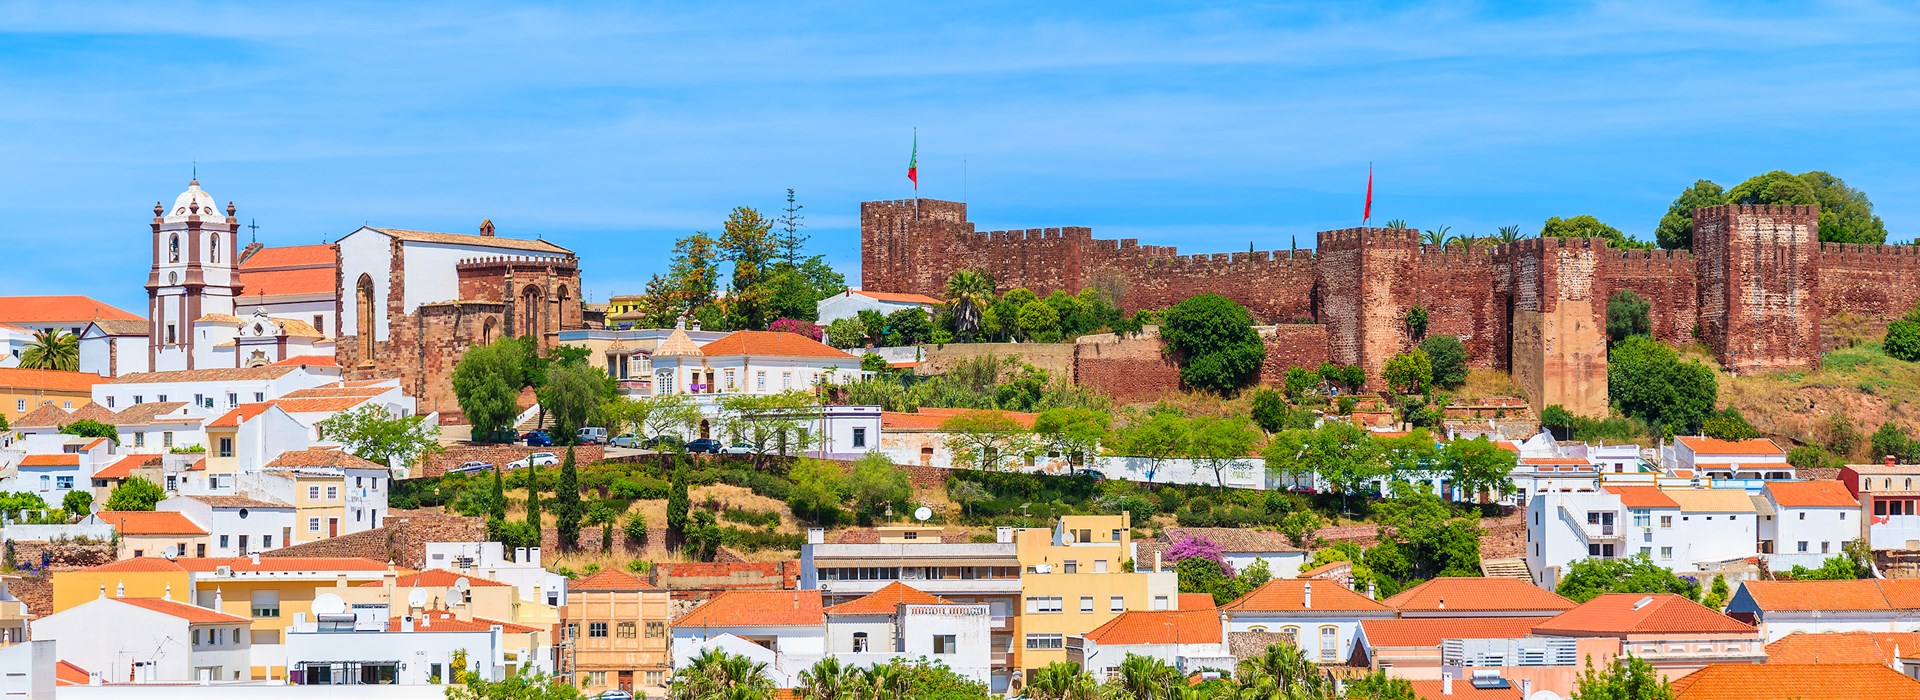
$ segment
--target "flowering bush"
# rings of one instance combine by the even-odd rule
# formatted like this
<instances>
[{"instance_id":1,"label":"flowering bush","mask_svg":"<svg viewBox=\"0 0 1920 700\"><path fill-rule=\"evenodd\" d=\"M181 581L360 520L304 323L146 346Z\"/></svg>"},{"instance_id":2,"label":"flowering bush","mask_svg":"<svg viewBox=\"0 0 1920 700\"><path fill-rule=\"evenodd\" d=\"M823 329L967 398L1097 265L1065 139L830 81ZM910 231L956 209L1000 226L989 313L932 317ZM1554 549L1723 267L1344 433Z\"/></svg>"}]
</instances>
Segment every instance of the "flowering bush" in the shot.
<instances>
[{"instance_id":1,"label":"flowering bush","mask_svg":"<svg viewBox=\"0 0 1920 700\"><path fill-rule=\"evenodd\" d=\"M778 332L791 332L808 338L817 341L821 340L821 330L819 326L813 323L794 319L783 318L775 321L769 325L768 330Z\"/></svg>"},{"instance_id":2,"label":"flowering bush","mask_svg":"<svg viewBox=\"0 0 1920 700\"><path fill-rule=\"evenodd\" d=\"M1215 563L1224 575L1230 578L1235 576L1234 568L1224 559L1222 550L1218 544L1201 537L1191 537L1174 541L1163 556L1168 562L1176 564L1187 559L1202 559Z\"/></svg>"}]
</instances>

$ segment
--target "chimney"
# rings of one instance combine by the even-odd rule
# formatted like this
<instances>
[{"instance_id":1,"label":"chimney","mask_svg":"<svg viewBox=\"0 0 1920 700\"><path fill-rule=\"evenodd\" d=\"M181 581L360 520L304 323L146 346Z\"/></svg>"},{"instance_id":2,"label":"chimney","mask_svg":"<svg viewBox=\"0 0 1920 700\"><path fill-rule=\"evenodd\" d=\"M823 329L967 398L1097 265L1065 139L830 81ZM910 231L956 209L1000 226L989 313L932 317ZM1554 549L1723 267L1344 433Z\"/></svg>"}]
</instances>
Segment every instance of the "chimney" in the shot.
<instances>
[{"instance_id":1,"label":"chimney","mask_svg":"<svg viewBox=\"0 0 1920 700\"><path fill-rule=\"evenodd\" d=\"M493 237L495 234L495 228L490 219L486 219L479 225L479 235L485 237Z\"/></svg>"},{"instance_id":2,"label":"chimney","mask_svg":"<svg viewBox=\"0 0 1920 700\"><path fill-rule=\"evenodd\" d=\"M528 552L528 548L524 547L519 547L515 549L514 556L514 561L522 563L527 563Z\"/></svg>"},{"instance_id":3,"label":"chimney","mask_svg":"<svg viewBox=\"0 0 1920 700\"><path fill-rule=\"evenodd\" d=\"M1438 601L1438 609L1445 610L1446 606L1444 597L1441 597Z\"/></svg>"},{"instance_id":4,"label":"chimney","mask_svg":"<svg viewBox=\"0 0 1920 700\"><path fill-rule=\"evenodd\" d=\"M402 617L401 632L415 632L415 619L413 615L409 614Z\"/></svg>"},{"instance_id":5,"label":"chimney","mask_svg":"<svg viewBox=\"0 0 1920 700\"><path fill-rule=\"evenodd\" d=\"M1014 528L1010 527L1002 526L996 528L996 543L1012 543L1014 540Z\"/></svg>"},{"instance_id":6,"label":"chimney","mask_svg":"<svg viewBox=\"0 0 1920 700\"><path fill-rule=\"evenodd\" d=\"M824 528L809 528L807 531L807 544L824 544Z\"/></svg>"},{"instance_id":7,"label":"chimney","mask_svg":"<svg viewBox=\"0 0 1920 700\"><path fill-rule=\"evenodd\" d=\"M1377 586L1375 581L1369 579L1367 587L1367 597L1371 600L1377 600Z\"/></svg>"},{"instance_id":8,"label":"chimney","mask_svg":"<svg viewBox=\"0 0 1920 700\"><path fill-rule=\"evenodd\" d=\"M1885 465L1889 467L1895 466L1896 462L1896 457L1893 455L1885 455L1884 457Z\"/></svg>"},{"instance_id":9,"label":"chimney","mask_svg":"<svg viewBox=\"0 0 1920 700\"><path fill-rule=\"evenodd\" d=\"M348 575L344 570L336 573L335 583L335 587L339 589L344 589L348 587Z\"/></svg>"},{"instance_id":10,"label":"chimney","mask_svg":"<svg viewBox=\"0 0 1920 700\"><path fill-rule=\"evenodd\" d=\"M540 547L529 547L527 555L529 558L529 563L536 567L541 566L541 556L542 552Z\"/></svg>"},{"instance_id":11,"label":"chimney","mask_svg":"<svg viewBox=\"0 0 1920 700\"><path fill-rule=\"evenodd\" d=\"M115 598L125 598L125 590L124 581L122 580L117 583Z\"/></svg>"},{"instance_id":12,"label":"chimney","mask_svg":"<svg viewBox=\"0 0 1920 700\"><path fill-rule=\"evenodd\" d=\"M1443 671L1443 680L1442 695L1453 695L1453 673L1450 671Z\"/></svg>"},{"instance_id":13,"label":"chimney","mask_svg":"<svg viewBox=\"0 0 1920 700\"><path fill-rule=\"evenodd\" d=\"M1312 585L1310 580L1303 585L1303 609L1312 609Z\"/></svg>"},{"instance_id":14,"label":"chimney","mask_svg":"<svg viewBox=\"0 0 1920 700\"><path fill-rule=\"evenodd\" d=\"M1162 552L1156 549L1154 556L1153 571L1157 573L1162 571L1163 562L1162 557Z\"/></svg>"},{"instance_id":15,"label":"chimney","mask_svg":"<svg viewBox=\"0 0 1920 700\"><path fill-rule=\"evenodd\" d=\"M106 599L106 587L103 581L99 587L99 599Z\"/></svg>"},{"instance_id":16,"label":"chimney","mask_svg":"<svg viewBox=\"0 0 1920 700\"><path fill-rule=\"evenodd\" d=\"M253 567L258 567L260 563L260 555L257 551L249 555L250 563Z\"/></svg>"},{"instance_id":17,"label":"chimney","mask_svg":"<svg viewBox=\"0 0 1920 700\"><path fill-rule=\"evenodd\" d=\"M699 319L696 318L692 320L691 326L691 330L696 331L696 332L701 330L701 323Z\"/></svg>"},{"instance_id":18,"label":"chimney","mask_svg":"<svg viewBox=\"0 0 1920 700\"><path fill-rule=\"evenodd\" d=\"M1523 699L1530 698L1532 694L1533 680L1531 679L1521 679L1521 695Z\"/></svg>"},{"instance_id":19,"label":"chimney","mask_svg":"<svg viewBox=\"0 0 1920 700\"><path fill-rule=\"evenodd\" d=\"M428 610L422 613L418 620L418 628L423 629L431 627L431 619L434 611Z\"/></svg>"},{"instance_id":20,"label":"chimney","mask_svg":"<svg viewBox=\"0 0 1920 700\"><path fill-rule=\"evenodd\" d=\"M171 595L172 591L170 582L168 583L165 588L163 596L163 599L170 601L172 600Z\"/></svg>"},{"instance_id":21,"label":"chimney","mask_svg":"<svg viewBox=\"0 0 1920 700\"><path fill-rule=\"evenodd\" d=\"M221 587L216 587L214 599L214 610L223 610L224 604L223 591Z\"/></svg>"}]
</instances>

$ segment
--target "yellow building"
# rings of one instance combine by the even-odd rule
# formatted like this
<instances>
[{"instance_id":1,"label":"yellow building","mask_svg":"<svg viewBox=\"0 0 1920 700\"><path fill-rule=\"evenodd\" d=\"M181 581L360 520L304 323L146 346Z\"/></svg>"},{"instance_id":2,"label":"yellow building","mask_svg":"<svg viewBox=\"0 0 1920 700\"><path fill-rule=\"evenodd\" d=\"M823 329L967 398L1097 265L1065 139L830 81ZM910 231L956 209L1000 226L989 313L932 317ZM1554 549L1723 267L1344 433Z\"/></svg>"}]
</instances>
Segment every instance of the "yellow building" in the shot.
<instances>
[{"instance_id":1,"label":"yellow building","mask_svg":"<svg viewBox=\"0 0 1920 700\"><path fill-rule=\"evenodd\" d=\"M569 585L565 619L570 668L575 685L590 696L608 690L624 690L638 697L657 697L665 695L665 685L672 672L668 628L672 619L670 593L618 570L606 569Z\"/></svg>"},{"instance_id":2,"label":"yellow building","mask_svg":"<svg viewBox=\"0 0 1920 700\"><path fill-rule=\"evenodd\" d=\"M251 620L252 679L285 679L283 642L296 614L315 620L311 603L319 593L333 593L347 599L354 584L382 581L389 571L389 564L361 558L254 557L165 559L149 557L126 559L106 565L53 573L54 612L60 612L102 596L133 598L181 598L200 606Z\"/></svg>"},{"instance_id":3,"label":"yellow building","mask_svg":"<svg viewBox=\"0 0 1920 700\"><path fill-rule=\"evenodd\" d=\"M1020 614L1016 618L1016 664L1030 680L1036 669L1068 658L1067 644L1129 610L1176 610L1179 606L1177 575L1170 570L1152 572L1153 562L1131 562L1136 571L1128 571L1132 557L1130 514L1063 516L1052 529L1024 528L1015 534L1016 549L1021 568L1022 597Z\"/></svg>"},{"instance_id":4,"label":"yellow building","mask_svg":"<svg viewBox=\"0 0 1920 700\"><path fill-rule=\"evenodd\" d=\"M558 610L553 607L522 601L516 587L502 582L440 569L430 569L405 575L390 569L379 580L359 584L344 592L336 591L347 604L385 604L394 618L408 615L438 619L448 617L464 622L498 622L517 628L516 633L503 636L508 674L516 673L524 664L541 661L552 645L552 637L558 621ZM416 599L423 603L417 607L411 605Z\"/></svg>"},{"instance_id":5,"label":"yellow building","mask_svg":"<svg viewBox=\"0 0 1920 700\"><path fill-rule=\"evenodd\" d=\"M10 425L18 427L36 427L41 421L29 420L23 423L22 418L44 407L58 410L58 414L50 414L56 422L71 422L59 420L77 409L92 403L92 387L108 379L92 372L46 370L6 367L0 369L0 416L4 416Z\"/></svg>"}]
</instances>

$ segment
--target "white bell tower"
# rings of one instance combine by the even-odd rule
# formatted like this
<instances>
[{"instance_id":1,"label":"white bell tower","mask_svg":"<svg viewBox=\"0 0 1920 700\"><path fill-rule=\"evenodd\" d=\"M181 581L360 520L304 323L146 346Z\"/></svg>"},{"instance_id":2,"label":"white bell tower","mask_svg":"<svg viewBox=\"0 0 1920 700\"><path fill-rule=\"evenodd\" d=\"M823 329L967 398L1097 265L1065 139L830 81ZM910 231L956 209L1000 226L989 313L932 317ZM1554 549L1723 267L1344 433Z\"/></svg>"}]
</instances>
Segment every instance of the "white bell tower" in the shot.
<instances>
[{"instance_id":1,"label":"white bell tower","mask_svg":"<svg viewBox=\"0 0 1920 700\"><path fill-rule=\"evenodd\" d=\"M234 205L229 202L222 217L213 198L193 179L171 208L156 202L152 224L153 262L146 287L150 296L148 306L150 367L155 371L196 369L196 350L200 349L192 326L195 320L209 314L233 315L241 289L236 270L238 222Z\"/></svg>"}]
</instances>

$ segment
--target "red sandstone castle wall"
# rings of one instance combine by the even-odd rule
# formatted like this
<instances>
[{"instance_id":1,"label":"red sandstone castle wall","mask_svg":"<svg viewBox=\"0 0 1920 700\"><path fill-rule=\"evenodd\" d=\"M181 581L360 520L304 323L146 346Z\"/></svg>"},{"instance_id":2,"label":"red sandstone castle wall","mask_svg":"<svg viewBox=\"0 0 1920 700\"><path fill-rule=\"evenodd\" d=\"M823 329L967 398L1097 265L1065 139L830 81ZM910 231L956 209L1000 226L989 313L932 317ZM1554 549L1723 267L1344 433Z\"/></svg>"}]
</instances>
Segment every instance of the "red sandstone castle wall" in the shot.
<instances>
[{"instance_id":1,"label":"red sandstone castle wall","mask_svg":"<svg viewBox=\"0 0 1920 700\"><path fill-rule=\"evenodd\" d=\"M1625 251L1610 248L1599 255L1595 299L1599 305L1603 329L1606 302L1619 290L1630 290L1648 301L1652 335L1664 341L1678 344L1695 343L1694 331L1700 320L1696 270L1697 262L1690 251Z\"/></svg>"},{"instance_id":2,"label":"red sandstone castle wall","mask_svg":"<svg viewBox=\"0 0 1920 700\"><path fill-rule=\"evenodd\" d=\"M1698 259L1700 307L1704 339L1714 348L1722 364L1740 371L1808 367L1819 363L1821 306L1818 291L1821 276L1817 207L1722 205L1694 211L1694 250Z\"/></svg>"},{"instance_id":3,"label":"red sandstone castle wall","mask_svg":"<svg viewBox=\"0 0 1920 700\"><path fill-rule=\"evenodd\" d=\"M1820 247L1819 305L1829 318L1840 313L1850 314L1858 318L1860 330L1877 336L1883 332L1886 324L1901 317L1920 300L1920 246L1823 243Z\"/></svg>"}]
</instances>

